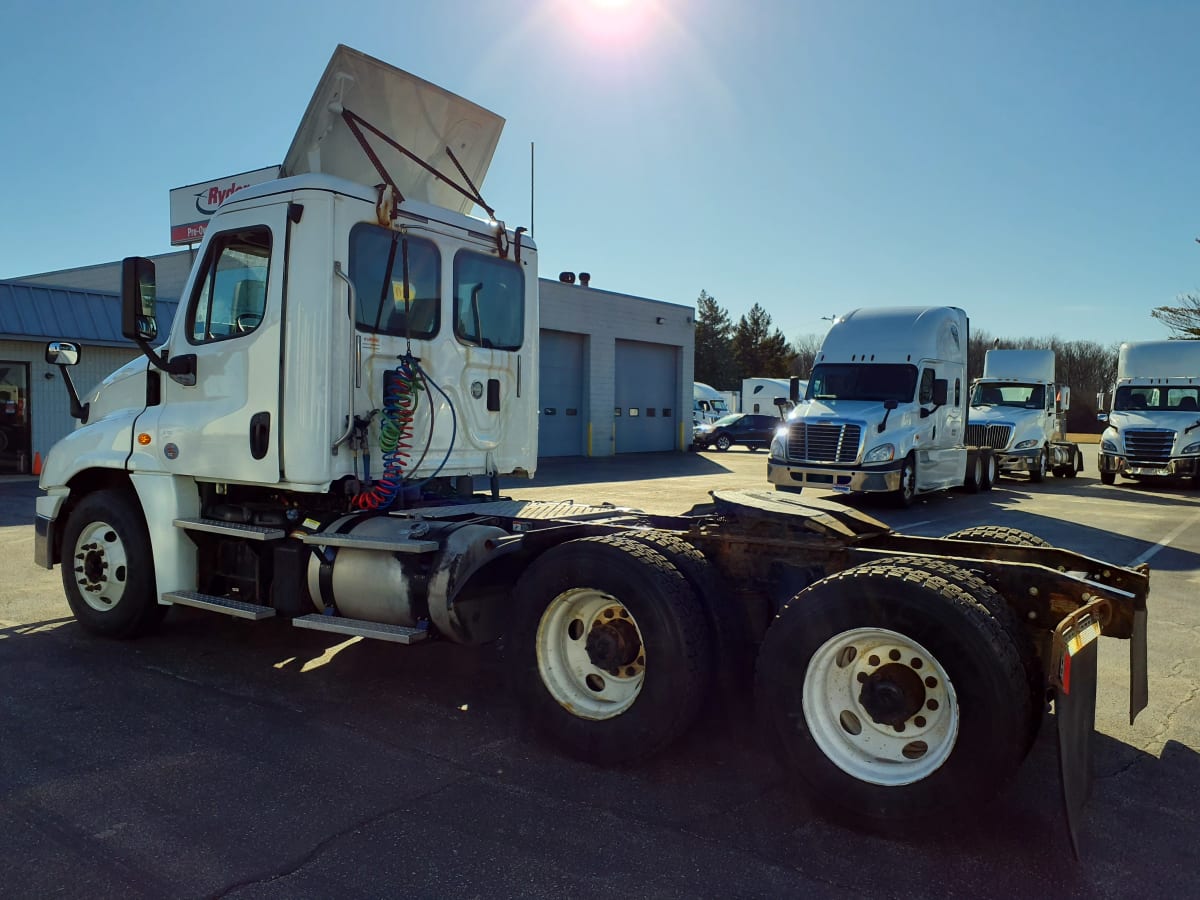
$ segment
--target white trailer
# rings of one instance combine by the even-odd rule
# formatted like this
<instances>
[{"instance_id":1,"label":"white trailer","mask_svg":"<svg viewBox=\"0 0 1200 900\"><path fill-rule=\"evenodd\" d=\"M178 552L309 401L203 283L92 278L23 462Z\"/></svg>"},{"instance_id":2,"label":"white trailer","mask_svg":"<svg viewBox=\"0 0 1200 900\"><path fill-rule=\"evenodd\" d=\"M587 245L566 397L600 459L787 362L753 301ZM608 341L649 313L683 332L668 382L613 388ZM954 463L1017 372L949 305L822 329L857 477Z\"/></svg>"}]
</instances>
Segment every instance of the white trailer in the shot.
<instances>
[{"instance_id":1,"label":"white trailer","mask_svg":"<svg viewBox=\"0 0 1200 900\"><path fill-rule=\"evenodd\" d=\"M1112 391L1100 394L1096 402L1102 411L1097 418L1108 426L1102 434L1098 465L1101 479L1107 485L1115 484L1118 475L1132 479L1174 476L1190 479L1193 487L1200 488L1200 341L1178 341L1123 343L1119 350L1116 382Z\"/></svg>"},{"instance_id":2,"label":"white trailer","mask_svg":"<svg viewBox=\"0 0 1200 900\"><path fill-rule=\"evenodd\" d=\"M966 441L971 445L991 447L996 453L999 474L1026 473L1032 482L1041 483L1050 471L1057 477L1073 477L1083 469L1083 456L1077 445L1066 438L1064 418L1070 403L1070 388L1055 382L1055 358L1053 350L990 349L986 352L983 375L973 384Z\"/></svg>"},{"instance_id":3,"label":"white trailer","mask_svg":"<svg viewBox=\"0 0 1200 900\"><path fill-rule=\"evenodd\" d=\"M795 404L792 398L792 380L784 378L745 378L742 383L741 400L741 411L758 414L775 415L779 413L781 403L786 410L790 410ZM807 381L797 381L797 386L801 397L807 388Z\"/></svg>"},{"instance_id":4,"label":"white trailer","mask_svg":"<svg viewBox=\"0 0 1200 900\"><path fill-rule=\"evenodd\" d=\"M59 564L69 608L87 632L124 639L151 632L172 606L183 605L255 622L279 616L307 629L418 645L436 639L474 646L505 635L506 671L523 717L558 746L593 763L632 761L662 750L687 731L712 697L745 708L749 691L781 758L816 803L866 824L927 817L985 800L1010 776L1034 742L1048 690L1054 690L1067 770L1068 816L1077 816L1094 708L1095 655L1099 632L1132 641L1131 713L1144 707L1147 574L1040 544L1010 529L969 529L943 538L907 537L857 510L758 492L714 492L713 504L677 516L654 516L605 504L531 502L500 495L499 476L532 474L536 463L538 346L537 248L524 232L501 224L477 192L500 127L494 114L371 58L339 47L309 107L280 179L232 194L210 220L170 335L156 331L154 265L141 257L124 261L122 329L144 352L71 406L80 425L47 454L36 509L35 560L48 569ZM945 410L947 378L961 391L961 363L945 362L966 337L960 310L930 313L931 361L887 363L887 373L910 381L918 396L903 413L889 398L849 400L875 455L903 429L922 436L962 418ZM831 348L807 403L834 406L845 365ZM963 478L962 450L921 456L929 482ZM48 344L46 357L67 375L81 348L64 339ZM465 215L474 203L488 219Z\"/></svg>"},{"instance_id":5,"label":"white trailer","mask_svg":"<svg viewBox=\"0 0 1200 900\"><path fill-rule=\"evenodd\" d=\"M996 461L991 449L967 444L967 372L968 319L964 311L956 307L857 309L835 320L818 353L803 401L788 416L787 429L772 442L767 478L779 490L796 492L808 487L841 492L889 492L900 506L909 506L918 494L964 485L970 491L989 490L996 475Z\"/></svg>"}]
</instances>

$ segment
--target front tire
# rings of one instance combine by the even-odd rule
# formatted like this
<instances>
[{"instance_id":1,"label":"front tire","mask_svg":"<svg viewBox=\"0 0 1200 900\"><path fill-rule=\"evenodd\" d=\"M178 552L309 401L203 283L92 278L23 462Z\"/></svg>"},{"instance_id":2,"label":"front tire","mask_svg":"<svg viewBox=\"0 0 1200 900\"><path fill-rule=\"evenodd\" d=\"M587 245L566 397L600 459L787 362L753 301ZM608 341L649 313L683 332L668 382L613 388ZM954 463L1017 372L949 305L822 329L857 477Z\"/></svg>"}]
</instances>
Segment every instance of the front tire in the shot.
<instances>
[{"instance_id":1,"label":"front tire","mask_svg":"<svg viewBox=\"0 0 1200 900\"><path fill-rule=\"evenodd\" d=\"M593 763L608 764L633 761L659 752L684 733L695 721L712 679L712 640L702 607L684 577L659 551L624 538L605 536L567 541L543 553L526 571L516 586L508 655L510 677L519 702L532 726L570 755Z\"/></svg>"},{"instance_id":2,"label":"front tire","mask_svg":"<svg viewBox=\"0 0 1200 900\"><path fill-rule=\"evenodd\" d=\"M1043 447L1039 452L1037 463L1034 468L1029 471L1029 478L1032 483L1043 483L1046 477L1048 466L1048 454L1046 448Z\"/></svg>"},{"instance_id":3,"label":"front tire","mask_svg":"<svg viewBox=\"0 0 1200 900\"><path fill-rule=\"evenodd\" d=\"M725 434L720 434L715 441L715 446L718 451L724 452L730 449L732 445L732 441L729 436Z\"/></svg>"},{"instance_id":4,"label":"front tire","mask_svg":"<svg viewBox=\"0 0 1200 900\"><path fill-rule=\"evenodd\" d=\"M803 790L820 806L851 824L877 826L968 808L991 797L1015 771L1027 747L1030 700L1020 657L1004 627L970 593L943 576L906 565L871 563L840 572L805 589L788 603L768 629L759 659L756 695L769 739L786 767L797 777Z\"/></svg>"},{"instance_id":5,"label":"front tire","mask_svg":"<svg viewBox=\"0 0 1200 900\"><path fill-rule=\"evenodd\" d=\"M916 486L917 466L915 457L913 453L909 453L902 463L900 471L900 487L892 494L893 504L900 508L907 508L911 507L915 499L917 491Z\"/></svg>"},{"instance_id":6,"label":"front tire","mask_svg":"<svg viewBox=\"0 0 1200 900\"><path fill-rule=\"evenodd\" d=\"M82 627L91 633L116 638L130 638L149 632L160 623L168 607L158 604L149 534L139 509L127 491L105 490L85 496L69 514L62 538L62 579L68 604Z\"/></svg>"},{"instance_id":7,"label":"front tire","mask_svg":"<svg viewBox=\"0 0 1200 900\"><path fill-rule=\"evenodd\" d=\"M1116 480L1116 473L1109 471L1100 471L1100 480L1105 485L1111 486L1115 484Z\"/></svg>"}]
</instances>

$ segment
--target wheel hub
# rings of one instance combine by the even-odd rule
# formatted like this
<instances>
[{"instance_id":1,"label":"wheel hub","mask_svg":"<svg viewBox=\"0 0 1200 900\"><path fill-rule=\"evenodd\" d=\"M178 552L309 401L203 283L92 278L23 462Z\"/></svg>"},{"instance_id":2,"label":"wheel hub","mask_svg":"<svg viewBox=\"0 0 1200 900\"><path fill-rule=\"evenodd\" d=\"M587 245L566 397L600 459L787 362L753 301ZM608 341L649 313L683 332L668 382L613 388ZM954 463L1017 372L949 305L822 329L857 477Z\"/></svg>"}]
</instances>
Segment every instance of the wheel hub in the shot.
<instances>
[{"instance_id":1,"label":"wheel hub","mask_svg":"<svg viewBox=\"0 0 1200 900\"><path fill-rule=\"evenodd\" d=\"M590 630L585 647L590 661L598 668L606 670L620 669L633 663L638 657L641 647L636 627L626 619L618 618L612 620L596 623Z\"/></svg>"},{"instance_id":2,"label":"wheel hub","mask_svg":"<svg viewBox=\"0 0 1200 900\"><path fill-rule=\"evenodd\" d=\"M897 663L889 663L867 676L859 696L859 701L864 711L878 724L892 726L901 725L922 710L926 699L925 689L921 676L907 666Z\"/></svg>"}]
</instances>

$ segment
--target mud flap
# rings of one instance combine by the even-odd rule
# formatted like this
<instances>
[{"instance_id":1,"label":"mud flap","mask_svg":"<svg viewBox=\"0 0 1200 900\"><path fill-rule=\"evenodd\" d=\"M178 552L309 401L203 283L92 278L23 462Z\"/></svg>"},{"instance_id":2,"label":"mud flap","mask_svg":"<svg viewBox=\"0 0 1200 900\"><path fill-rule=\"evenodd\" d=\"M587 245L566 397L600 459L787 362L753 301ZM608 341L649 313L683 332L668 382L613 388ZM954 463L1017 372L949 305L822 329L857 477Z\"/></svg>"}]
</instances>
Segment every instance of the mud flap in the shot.
<instances>
[{"instance_id":1,"label":"mud flap","mask_svg":"<svg viewBox=\"0 0 1200 900\"><path fill-rule=\"evenodd\" d=\"M1107 603L1098 600L1084 606L1063 620L1054 632L1055 709L1058 732L1059 767L1065 815L1072 848L1077 861L1080 857L1079 828L1084 807L1090 794L1092 779L1092 763L1091 742L1095 721L1098 649L1102 618L1106 617Z\"/></svg>"}]
</instances>

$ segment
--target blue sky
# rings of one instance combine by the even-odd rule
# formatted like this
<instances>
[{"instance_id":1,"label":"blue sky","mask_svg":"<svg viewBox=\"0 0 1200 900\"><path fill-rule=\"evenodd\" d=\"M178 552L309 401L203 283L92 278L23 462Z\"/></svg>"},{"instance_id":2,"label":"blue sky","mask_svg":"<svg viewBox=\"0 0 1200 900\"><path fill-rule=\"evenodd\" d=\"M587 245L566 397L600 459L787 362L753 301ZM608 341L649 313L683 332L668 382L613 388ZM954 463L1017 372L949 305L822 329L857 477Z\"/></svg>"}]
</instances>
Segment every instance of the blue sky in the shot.
<instances>
[{"instance_id":1,"label":"blue sky","mask_svg":"<svg viewBox=\"0 0 1200 900\"><path fill-rule=\"evenodd\" d=\"M1054 335L1110 343L1167 337L1149 310L1200 288L1200 168L1194 36L1200 32L1200 4L1192 2L809 2L805 0L446 0L424 2L68 3L9 4L0 31L0 70L5 88L0 147L4 184L0 214L0 278L167 251L169 188L279 163L335 44L346 43L480 103L508 120L482 194L510 226L529 223L529 142L537 154L535 231L543 276L586 269L597 287L692 305L704 288L736 317L760 302L789 339L825 331L823 317L863 305L953 304L966 308L975 328L1006 337Z\"/></svg>"}]
</instances>

